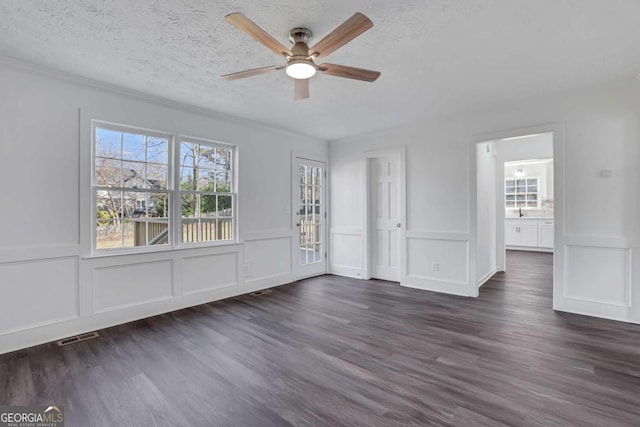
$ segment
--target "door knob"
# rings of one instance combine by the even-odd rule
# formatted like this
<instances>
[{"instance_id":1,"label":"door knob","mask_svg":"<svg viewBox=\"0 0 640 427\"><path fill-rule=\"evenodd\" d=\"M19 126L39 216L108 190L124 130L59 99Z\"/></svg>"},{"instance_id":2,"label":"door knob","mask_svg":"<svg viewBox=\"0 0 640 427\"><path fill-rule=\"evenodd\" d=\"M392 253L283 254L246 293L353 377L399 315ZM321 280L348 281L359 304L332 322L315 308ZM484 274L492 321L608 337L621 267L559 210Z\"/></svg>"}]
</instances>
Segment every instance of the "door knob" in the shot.
<instances>
[{"instance_id":1,"label":"door knob","mask_svg":"<svg viewBox=\"0 0 640 427\"><path fill-rule=\"evenodd\" d=\"M299 227L300 227L300 223L296 223L296 226Z\"/></svg>"},{"instance_id":2,"label":"door knob","mask_svg":"<svg viewBox=\"0 0 640 427\"><path fill-rule=\"evenodd\" d=\"M397 223L396 227L399 228L401 228L401 223Z\"/></svg>"}]
</instances>

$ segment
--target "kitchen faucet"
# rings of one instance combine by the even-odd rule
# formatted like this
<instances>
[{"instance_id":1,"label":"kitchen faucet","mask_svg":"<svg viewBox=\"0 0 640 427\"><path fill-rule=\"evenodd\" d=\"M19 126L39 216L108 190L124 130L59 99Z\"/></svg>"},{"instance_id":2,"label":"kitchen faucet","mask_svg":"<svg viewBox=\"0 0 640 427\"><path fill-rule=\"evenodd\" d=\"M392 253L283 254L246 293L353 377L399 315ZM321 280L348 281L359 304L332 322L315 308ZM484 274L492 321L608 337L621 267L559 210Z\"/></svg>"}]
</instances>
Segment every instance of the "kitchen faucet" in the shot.
<instances>
[{"instance_id":1,"label":"kitchen faucet","mask_svg":"<svg viewBox=\"0 0 640 427\"><path fill-rule=\"evenodd\" d=\"M518 209L519 213L519 217L521 218L525 215L522 213L522 209L520 206Z\"/></svg>"}]
</instances>

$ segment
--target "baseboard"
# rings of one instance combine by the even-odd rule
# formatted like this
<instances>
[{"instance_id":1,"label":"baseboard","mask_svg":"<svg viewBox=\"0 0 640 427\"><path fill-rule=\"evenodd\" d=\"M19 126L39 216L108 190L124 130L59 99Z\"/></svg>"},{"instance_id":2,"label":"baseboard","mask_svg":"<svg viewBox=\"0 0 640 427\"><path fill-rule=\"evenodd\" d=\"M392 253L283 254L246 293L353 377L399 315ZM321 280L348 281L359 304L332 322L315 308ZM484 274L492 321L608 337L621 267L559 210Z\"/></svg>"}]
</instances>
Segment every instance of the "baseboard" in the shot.
<instances>
[{"instance_id":1,"label":"baseboard","mask_svg":"<svg viewBox=\"0 0 640 427\"><path fill-rule=\"evenodd\" d=\"M338 265L330 265L328 273L333 275L346 277L353 278L362 279L362 271L360 268L348 266Z\"/></svg>"},{"instance_id":2,"label":"baseboard","mask_svg":"<svg viewBox=\"0 0 640 427\"><path fill-rule=\"evenodd\" d=\"M448 281L443 281L422 279L418 279L408 276L401 284L401 286L417 289L448 294L467 297L472 297L472 293L469 285L467 284L456 283Z\"/></svg>"},{"instance_id":3,"label":"baseboard","mask_svg":"<svg viewBox=\"0 0 640 427\"><path fill-rule=\"evenodd\" d=\"M485 283L493 277L496 273L500 271L499 267L494 267L493 269L489 271L486 275L481 278L478 283L478 288L482 287Z\"/></svg>"}]
</instances>

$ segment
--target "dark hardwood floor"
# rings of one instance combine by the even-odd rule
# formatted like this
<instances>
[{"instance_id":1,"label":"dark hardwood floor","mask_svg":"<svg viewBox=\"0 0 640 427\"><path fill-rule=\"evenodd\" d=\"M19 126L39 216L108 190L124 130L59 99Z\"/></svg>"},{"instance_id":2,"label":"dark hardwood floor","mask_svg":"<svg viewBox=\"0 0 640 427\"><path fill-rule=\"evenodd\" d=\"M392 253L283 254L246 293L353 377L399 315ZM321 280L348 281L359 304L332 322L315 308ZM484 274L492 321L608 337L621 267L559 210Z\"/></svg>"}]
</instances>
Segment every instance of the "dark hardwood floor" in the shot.
<instances>
[{"instance_id":1,"label":"dark hardwood floor","mask_svg":"<svg viewBox=\"0 0 640 427\"><path fill-rule=\"evenodd\" d=\"M393 283L324 276L280 287L262 296L248 295L180 311L100 331L101 338L60 348L50 344L0 356L0 404L64 404L67 426L278 426L282 425L357 426L427 425L444 426L640 426L640 326L551 311L551 254L511 252L508 256L508 273L499 273L482 288L480 298L472 299L403 288Z\"/></svg>"}]
</instances>

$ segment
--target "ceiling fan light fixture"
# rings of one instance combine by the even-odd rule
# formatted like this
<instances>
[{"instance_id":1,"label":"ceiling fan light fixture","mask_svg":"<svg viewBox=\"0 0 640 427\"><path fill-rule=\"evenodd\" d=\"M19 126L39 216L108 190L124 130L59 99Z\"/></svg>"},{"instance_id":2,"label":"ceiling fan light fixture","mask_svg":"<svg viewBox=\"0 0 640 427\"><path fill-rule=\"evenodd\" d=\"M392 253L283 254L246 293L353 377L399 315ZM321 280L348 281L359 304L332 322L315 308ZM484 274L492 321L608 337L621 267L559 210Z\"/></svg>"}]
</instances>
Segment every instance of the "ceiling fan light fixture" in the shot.
<instances>
[{"instance_id":1,"label":"ceiling fan light fixture","mask_svg":"<svg viewBox=\"0 0 640 427\"><path fill-rule=\"evenodd\" d=\"M286 74L295 79L306 79L310 78L316 74L317 69L310 61L306 60L293 60L289 62L286 68Z\"/></svg>"}]
</instances>

